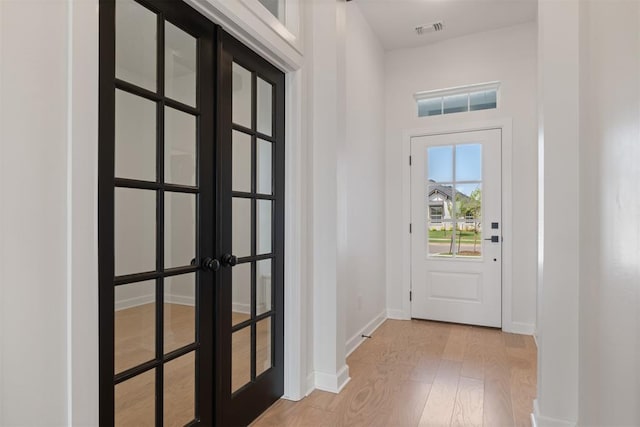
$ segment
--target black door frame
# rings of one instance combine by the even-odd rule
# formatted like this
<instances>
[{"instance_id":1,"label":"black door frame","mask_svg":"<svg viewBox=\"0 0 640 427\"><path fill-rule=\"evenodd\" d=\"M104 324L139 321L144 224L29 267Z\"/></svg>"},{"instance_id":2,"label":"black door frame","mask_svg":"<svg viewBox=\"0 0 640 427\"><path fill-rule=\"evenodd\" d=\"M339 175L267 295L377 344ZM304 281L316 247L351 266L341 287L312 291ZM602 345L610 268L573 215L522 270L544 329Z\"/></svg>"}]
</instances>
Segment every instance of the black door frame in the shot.
<instances>
[{"instance_id":1,"label":"black door frame","mask_svg":"<svg viewBox=\"0 0 640 427\"><path fill-rule=\"evenodd\" d=\"M99 417L101 425L114 425L114 385L143 372L156 370L156 424L160 425L163 416L162 393L163 377L161 365L189 352L197 350L196 367L196 424L211 425L246 425L280 397L284 390L284 257L285 89L284 74L182 1L150 0L134 0L158 15L157 92L148 91L115 78L115 0L100 0L99 21L99 115L98 184L99 322ZM198 193L197 221L198 227L196 260L211 256L217 259L231 251L231 133L233 128L230 108L222 108L231 105L231 73L224 70L222 64L231 59L240 62L256 72L265 80L274 85L273 110L273 137L259 136L274 143L273 160L273 196L252 195L256 198L273 200L272 224L273 228L273 255L252 257L255 261L273 257L274 319L272 356L273 368L255 379L255 363L251 383L232 396L230 392L231 292L231 268L224 268L215 274L195 265L163 271L163 250L163 195L164 190ZM116 187L156 190L158 196L156 220L156 271L118 277L114 276L114 191ZM114 376L114 290L117 285L137 282L143 280L156 280L156 359ZM157 103L156 183L114 177L115 121L115 88L132 93ZM163 116L164 104L213 120L198 120L198 142L198 149L198 187L190 188L164 183ZM167 20L198 37L198 108L191 108L164 97L163 20ZM201 304L197 314L196 343L167 355L163 355L163 304L162 277L194 272L198 275L197 297ZM209 330L213 339L204 339L201 333ZM253 274L253 298L255 303L255 274Z\"/></svg>"}]
</instances>

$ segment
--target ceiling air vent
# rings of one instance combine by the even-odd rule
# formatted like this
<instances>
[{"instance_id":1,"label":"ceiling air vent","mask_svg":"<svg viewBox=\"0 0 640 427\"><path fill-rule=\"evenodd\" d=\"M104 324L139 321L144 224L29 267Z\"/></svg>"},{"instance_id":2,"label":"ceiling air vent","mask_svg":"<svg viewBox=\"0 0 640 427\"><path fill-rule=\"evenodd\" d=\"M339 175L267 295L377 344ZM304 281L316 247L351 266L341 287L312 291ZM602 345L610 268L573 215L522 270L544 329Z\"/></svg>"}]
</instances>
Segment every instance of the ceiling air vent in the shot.
<instances>
[{"instance_id":1,"label":"ceiling air vent","mask_svg":"<svg viewBox=\"0 0 640 427\"><path fill-rule=\"evenodd\" d=\"M422 35L426 33L428 33L440 31L443 29L443 21L439 21L434 23L425 25L417 26L415 27L415 31L417 35Z\"/></svg>"}]
</instances>

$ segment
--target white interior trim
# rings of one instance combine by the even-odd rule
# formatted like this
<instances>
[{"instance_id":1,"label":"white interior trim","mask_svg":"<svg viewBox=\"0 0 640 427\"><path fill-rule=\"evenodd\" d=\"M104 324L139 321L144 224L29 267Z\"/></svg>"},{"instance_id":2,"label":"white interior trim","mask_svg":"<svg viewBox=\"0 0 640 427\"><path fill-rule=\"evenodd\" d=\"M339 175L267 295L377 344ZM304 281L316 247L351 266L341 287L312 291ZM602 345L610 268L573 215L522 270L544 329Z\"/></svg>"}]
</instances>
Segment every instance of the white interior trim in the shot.
<instances>
[{"instance_id":1,"label":"white interior trim","mask_svg":"<svg viewBox=\"0 0 640 427\"><path fill-rule=\"evenodd\" d=\"M540 412L538 403L538 399L533 400L533 412L531 416L532 427L575 427L576 423L570 421L543 416Z\"/></svg>"},{"instance_id":2,"label":"white interior trim","mask_svg":"<svg viewBox=\"0 0 640 427\"><path fill-rule=\"evenodd\" d=\"M286 27L256 0L183 0L247 46L284 71L293 71L299 69L303 62L303 47L301 37L293 33L289 28L299 31L301 18L301 9L296 0L291 6L292 11L287 14L287 23Z\"/></svg>"},{"instance_id":3,"label":"white interior trim","mask_svg":"<svg viewBox=\"0 0 640 427\"><path fill-rule=\"evenodd\" d=\"M416 101L427 99L436 98L444 96L460 94L465 94L470 92L474 92L486 90L499 89L501 82L499 81L494 81L492 82L480 83L448 88L417 92L413 96Z\"/></svg>"},{"instance_id":4,"label":"white interior trim","mask_svg":"<svg viewBox=\"0 0 640 427\"><path fill-rule=\"evenodd\" d=\"M314 375L315 385L316 389L333 393L338 393L347 385L350 380L349 372L349 368L346 364L335 374L327 373L315 371Z\"/></svg>"},{"instance_id":5,"label":"white interior trim","mask_svg":"<svg viewBox=\"0 0 640 427\"><path fill-rule=\"evenodd\" d=\"M374 318L366 325L347 341L346 346L346 358L357 349L367 338L362 337L362 335L367 335L371 336L374 332L376 330L384 323L387 318L386 310L384 310Z\"/></svg>"},{"instance_id":6,"label":"white interior trim","mask_svg":"<svg viewBox=\"0 0 640 427\"><path fill-rule=\"evenodd\" d=\"M410 311L407 311L403 309L387 309L387 317L388 319L399 320L409 320L411 319L410 315Z\"/></svg>"},{"instance_id":7,"label":"white interior trim","mask_svg":"<svg viewBox=\"0 0 640 427\"><path fill-rule=\"evenodd\" d=\"M502 271L502 330L509 332L515 331L512 319L512 226L512 118L507 118L476 121L470 121L419 129L407 130L403 132L402 159L404 163L402 182L402 189L403 201L402 212L403 222L407 224L406 231L403 235L402 295L402 311L396 318L411 319L411 303L409 297L411 286L411 245L408 225L411 220L411 205L410 190L411 176L409 162L411 138L415 137L496 129L502 129L502 207L503 239L502 252L503 256Z\"/></svg>"},{"instance_id":8,"label":"white interior trim","mask_svg":"<svg viewBox=\"0 0 640 427\"><path fill-rule=\"evenodd\" d=\"M67 15L68 23L74 29L69 32L68 54L69 110L68 127L70 140L68 158L68 205L67 215L71 229L67 235L68 253L71 257L68 267L68 304L67 311L68 321L67 338L70 351L67 355L69 372L67 378L68 413L67 425L98 425L98 332L98 241L97 237L98 221L98 73L98 0L70 1Z\"/></svg>"}]
</instances>

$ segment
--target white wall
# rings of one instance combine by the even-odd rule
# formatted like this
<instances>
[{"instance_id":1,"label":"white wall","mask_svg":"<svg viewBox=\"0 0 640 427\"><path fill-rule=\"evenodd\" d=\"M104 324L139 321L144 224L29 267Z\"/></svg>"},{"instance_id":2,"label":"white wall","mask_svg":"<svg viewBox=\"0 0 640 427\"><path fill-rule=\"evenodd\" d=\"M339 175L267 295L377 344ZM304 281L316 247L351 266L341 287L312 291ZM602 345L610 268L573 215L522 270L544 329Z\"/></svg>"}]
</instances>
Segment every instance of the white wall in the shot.
<instances>
[{"instance_id":1,"label":"white wall","mask_svg":"<svg viewBox=\"0 0 640 427\"><path fill-rule=\"evenodd\" d=\"M579 70L578 43L579 26L578 17L579 0L539 1L539 76L541 124L540 145L541 155L540 159L541 193L543 200L540 225L541 240L540 257L541 266L540 277L538 331L538 398L534 409L540 426L555 423L575 423L577 416L578 386L578 269L579 230L577 220L581 213L578 206L578 153L579 125L578 118L579 98L578 75ZM562 218L574 221L558 221L558 207L562 207Z\"/></svg>"},{"instance_id":2,"label":"white wall","mask_svg":"<svg viewBox=\"0 0 640 427\"><path fill-rule=\"evenodd\" d=\"M640 294L640 195L638 191L640 150L640 3L624 1L581 1L580 26L580 124L579 190L580 200L580 276L579 411L578 420L580 425L640 425Z\"/></svg>"},{"instance_id":3,"label":"white wall","mask_svg":"<svg viewBox=\"0 0 640 427\"><path fill-rule=\"evenodd\" d=\"M338 160L338 167L343 170L339 175L345 180L339 183L339 197L345 209L340 212L339 225L338 257L343 265L339 272L339 286L347 288L346 322L347 353L362 341L361 334L370 332L385 316L385 171L384 116L385 112L384 73L384 50L355 2L347 6L346 57L346 145Z\"/></svg>"},{"instance_id":4,"label":"white wall","mask_svg":"<svg viewBox=\"0 0 640 427\"><path fill-rule=\"evenodd\" d=\"M322 390L337 392L349 381L348 368L345 362L346 288L338 285L339 274L338 245L339 240L338 219L345 200L339 200L338 185L345 170L338 167L339 154L345 147L344 115L346 103L344 90L345 86L345 3L331 0L322 0L309 4L309 13L305 22L305 39L310 42L305 48L307 62L304 71L309 73L306 95L309 99L307 120L308 126L306 142L309 146L308 169L304 172L310 177L309 190L309 268L312 298L313 359L307 363L313 367L313 380L309 382Z\"/></svg>"},{"instance_id":5,"label":"white wall","mask_svg":"<svg viewBox=\"0 0 640 427\"><path fill-rule=\"evenodd\" d=\"M464 120L475 121L508 117L513 118L513 270L512 323L518 330L532 332L535 326L536 314L537 201L536 142L537 115L536 110L536 44L537 30L535 22L449 40L418 48L386 52L386 180L387 296L387 306L391 315L407 318L409 314L402 311L402 299L409 297L402 294L403 270L409 261L403 258L402 238L408 231L408 225L402 217L403 193L402 184L403 168L407 167L408 159L402 157L403 130L427 129L431 126L441 127ZM412 95L416 92L498 80L502 82L498 109L420 118Z\"/></svg>"},{"instance_id":6,"label":"white wall","mask_svg":"<svg viewBox=\"0 0 640 427\"><path fill-rule=\"evenodd\" d=\"M67 421L67 145L67 33L59 30L69 24L65 2L38 2L2 1L0 6L0 198L2 202L0 226L0 425L64 425ZM30 31L25 31L26 22L32 27Z\"/></svg>"}]
</instances>

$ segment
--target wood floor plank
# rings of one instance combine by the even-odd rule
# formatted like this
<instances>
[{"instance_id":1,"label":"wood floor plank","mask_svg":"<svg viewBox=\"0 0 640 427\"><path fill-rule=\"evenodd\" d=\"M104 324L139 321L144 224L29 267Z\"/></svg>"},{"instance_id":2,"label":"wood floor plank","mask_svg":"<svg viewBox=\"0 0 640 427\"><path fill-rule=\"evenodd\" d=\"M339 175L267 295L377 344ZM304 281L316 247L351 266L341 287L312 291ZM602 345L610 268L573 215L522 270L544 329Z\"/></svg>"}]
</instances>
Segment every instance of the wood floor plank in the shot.
<instances>
[{"instance_id":1,"label":"wood floor plank","mask_svg":"<svg viewBox=\"0 0 640 427\"><path fill-rule=\"evenodd\" d=\"M418 320L404 321L388 320L352 353L348 359L351 381L340 394L317 391L299 402L280 400L254 422L253 427L296 426L374 427L457 426L530 426L529 416L536 393L537 349L532 337L504 333L495 329ZM154 311L152 306L142 306L117 312L118 329L117 356L119 369L145 360L153 346ZM191 415L193 404L194 363L190 355L165 365L165 381L168 402L165 406L169 423L181 424ZM151 371L117 386L118 419L125 425L153 424L154 376ZM193 337L193 307L166 305L165 310L166 344L169 348L182 345ZM243 355L247 350L238 346L233 351ZM247 369L238 363L236 368Z\"/></svg>"},{"instance_id":2,"label":"wood floor plank","mask_svg":"<svg viewBox=\"0 0 640 427\"><path fill-rule=\"evenodd\" d=\"M511 394L510 368L505 347L505 343L502 332L497 330L485 330L484 337L486 346L485 369L484 409L483 413L484 425L489 426L511 426L514 424Z\"/></svg>"},{"instance_id":3,"label":"wood floor plank","mask_svg":"<svg viewBox=\"0 0 640 427\"><path fill-rule=\"evenodd\" d=\"M371 427L414 427L418 425L428 396L431 389L431 384L413 381L405 381L398 384L398 388L393 392L393 404L387 414L382 414Z\"/></svg>"},{"instance_id":4,"label":"wood floor plank","mask_svg":"<svg viewBox=\"0 0 640 427\"><path fill-rule=\"evenodd\" d=\"M292 402L281 399L277 403L251 424L251 427L311 427L336 426L334 414L316 408L305 404L304 402Z\"/></svg>"},{"instance_id":5,"label":"wood floor plank","mask_svg":"<svg viewBox=\"0 0 640 427\"><path fill-rule=\"evenodd\" d=\"M464 359L464 355L467 342L467 336L469 332L469 326L453 325L452 329L443 354L443 359L458 361L462 362Z\"/></svg>"},{"instance_id":6,"label":"wood floor plank","mask_svg":"<svg viewBox=\"0 0 640 427\"><path fill-rule=\"evenodd\" d=\"M461 375L466 377L480 379L484 379L484 369L485 347L484 342L482 337L484 328L472 327L467 334L466 347L463 360Z\"/></svg>"},{"instance_id":7,"label":"wood floor plank","mask_svg":"<svg viewBox=\"0 0 640 427\"><path fill-rule=\"evenodd\" d=\"M366 340L348 359L352 381L338 394L316 391L300 402L289 402L274 406L256 422L256 426L345 426L390 427L483 425L489 427L530 426L529 417L536 388L536 347L531 337L507 335L496 329L455 325L445 323L413 320L409 321L387 321L374 334L374 339ZM402 351L415 353L414 356L401 355ZM461 341L460 336L466 329L466 339Z\"/></svg>"},{"instance_id":8,"label":"wood floor plank","mask_svg":"<svg viewBox=\"0 0 640 427\"><path fill-rule=\"evenodd\" d=\"M410 377L411 380L424 383L432 384L439 368L441 359L437 358L427 357L423 357L413 368Z\"/></svg>"},{"instance_id":9,"label":"wood floor plank","mask_svg":"<svg viewBox=\"0 0 640 427\"><path fill-rule=\"evenodd\" d=\"M451 422L451 426L483 426L484 389L484 384L483 380L465 377L461 377L458 384L458 389Z\"/></svg>"},{"instance_id":10,"label":"wood floor plank","mask_svg":"<svg viewBox=\"0 0 640 427\"><path fill-rule=\"evenodd\" d=\"M461 368L461 362L443 359L441 362L426 403L419 423L420 427L435 426L441 427L450 424L458 386L459 376Z\"/></svg>"}]
</instances>

